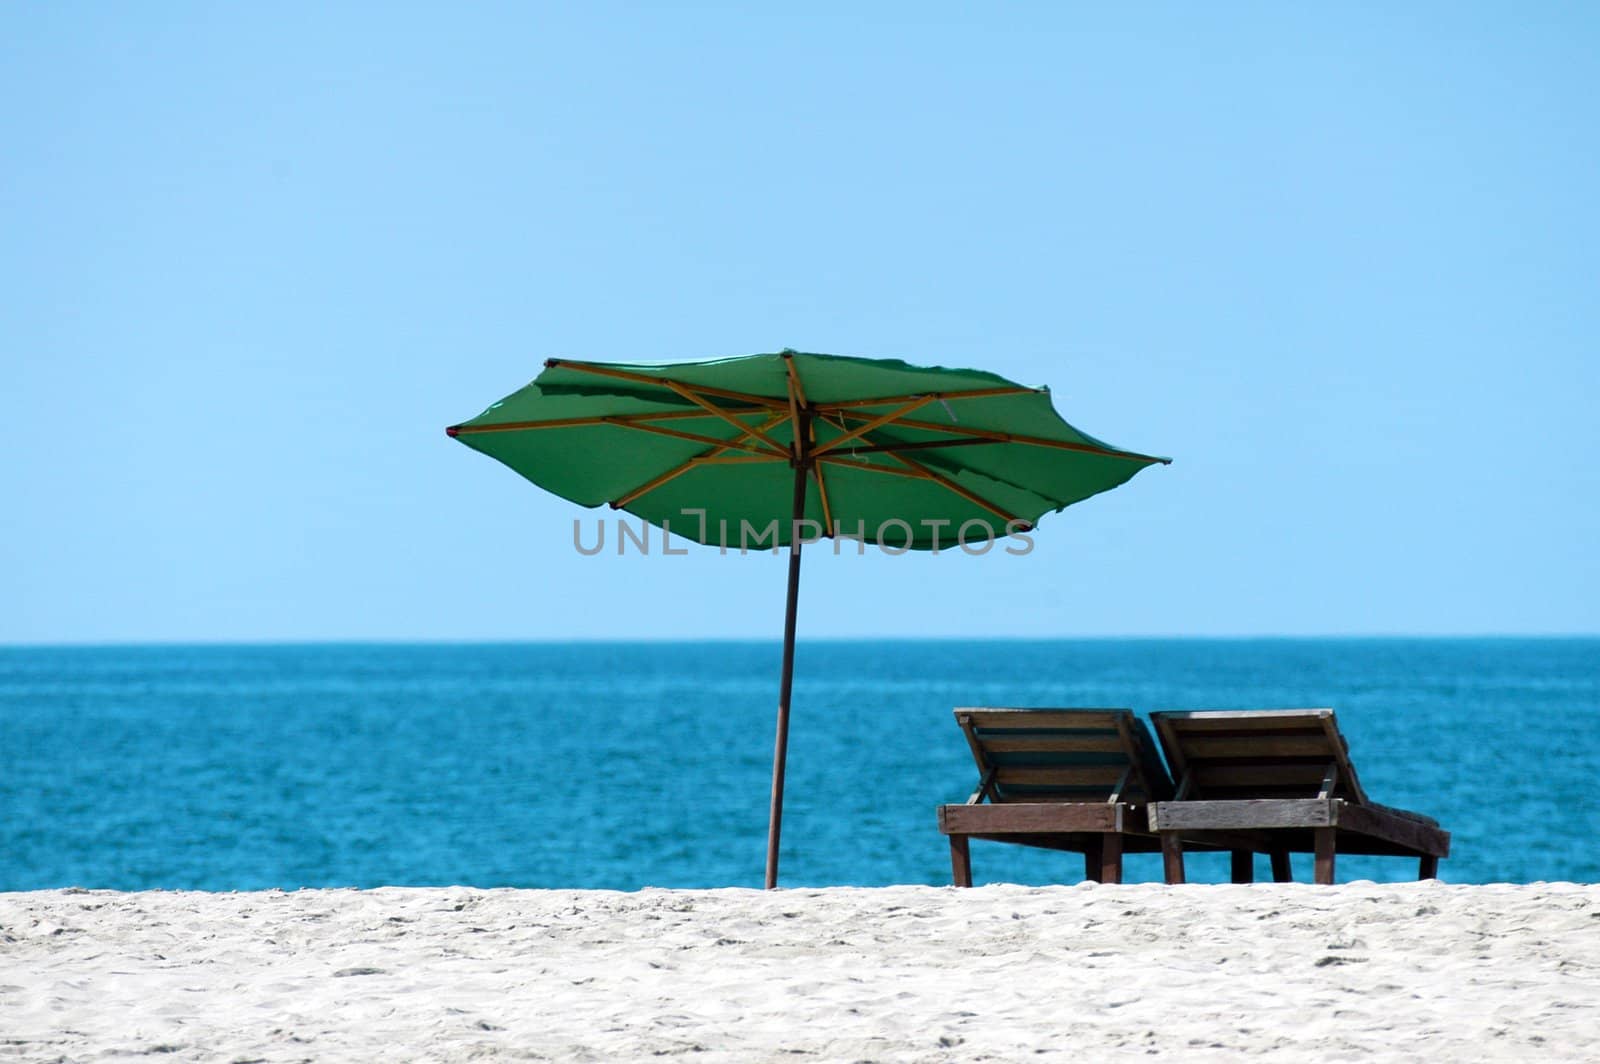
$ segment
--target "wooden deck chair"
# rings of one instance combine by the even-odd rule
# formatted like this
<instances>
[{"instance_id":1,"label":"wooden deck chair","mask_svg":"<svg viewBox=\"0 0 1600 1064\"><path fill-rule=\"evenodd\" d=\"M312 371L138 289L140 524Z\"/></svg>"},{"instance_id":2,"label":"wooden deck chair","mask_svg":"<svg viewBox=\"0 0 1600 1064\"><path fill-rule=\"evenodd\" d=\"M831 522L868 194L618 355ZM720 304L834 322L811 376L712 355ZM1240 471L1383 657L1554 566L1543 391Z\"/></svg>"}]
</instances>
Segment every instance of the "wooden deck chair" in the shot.
<instances>
[{"instance_id":1,"label":"wooden deck chair","mask_svg":"<svg viewBox=\"0 0 1600 1064\"><path fill-rule=\"evenodd\" d=\"M1429 817L1372 803L1366 796L1348 754L1348 747L1331 709L1290 709L1286 710L1157 712L1150 715L1178 785L1174 800L1157 802L1150 807L1151 826L1161 837L1167 883L1184 883L1183 855L1185 843L1210 840L1232 850L1232 882L1252 880L1252 852L1268 852L1275 881L1290 881L1290 852L1313 852L1315 883L1333 884L1336 852L1418 857L1420 879L1435 878L1439 859L1449 854L1450 835Z\"/></svg>"},{"instance_id":2,"label":"wooden deck chair","mask_svg":"<svg viewBox=\"0 0 1600 1064\"><path fill-rule=\"evenodd\" d=\"M938 807L939 830L950 838L954 884L971 886L969 839L976 838L1084 853L1086 878L1100 882L1121 883L1122 852L1158 852L1160 840L1149 831L1145 806L1174 792L1146 726L1127 709L957 708L954 714L968 741L979 772L979 783L966 803Z\"/></svg>"}]
</instances>

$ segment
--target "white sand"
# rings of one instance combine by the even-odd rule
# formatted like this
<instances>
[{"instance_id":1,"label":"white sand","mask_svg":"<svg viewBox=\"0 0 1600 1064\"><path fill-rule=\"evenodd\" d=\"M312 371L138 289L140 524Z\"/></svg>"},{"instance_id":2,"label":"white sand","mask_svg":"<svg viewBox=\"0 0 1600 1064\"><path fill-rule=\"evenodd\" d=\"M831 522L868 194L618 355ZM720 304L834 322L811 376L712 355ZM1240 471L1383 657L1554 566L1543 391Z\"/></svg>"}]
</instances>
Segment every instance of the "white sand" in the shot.
<instances>
[{"instance_id":1,"label":"white sand","mask_svg":"<svg viewBox=\"0 0 1600 1064\"><path fill-rule=\"evenodd\" d=\"M1600 1059L1600 885L1465 886L1405 885L1122 886L841 889L606 892L427 889L220 894L57 891L0 895L0 1060L93 1060L148 1054L188 1061L555 1059L605 1061L685 1054L696 1060L1106 1060L1181 1053L1186 1059L1275 1058Z\"/></svg>"}]
</instances>

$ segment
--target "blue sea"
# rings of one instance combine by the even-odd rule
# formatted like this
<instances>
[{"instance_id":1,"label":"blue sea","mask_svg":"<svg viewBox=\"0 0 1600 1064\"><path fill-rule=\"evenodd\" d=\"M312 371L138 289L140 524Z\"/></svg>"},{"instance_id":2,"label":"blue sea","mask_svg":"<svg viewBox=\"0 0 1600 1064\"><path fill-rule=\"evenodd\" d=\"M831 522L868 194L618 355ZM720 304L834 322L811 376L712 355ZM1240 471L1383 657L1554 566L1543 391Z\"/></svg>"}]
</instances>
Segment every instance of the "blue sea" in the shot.
<instances>
[{"instance_id":1,"label":"blue sea","mask_svg":"<svg viewBox=\"0 0 1600 1064\"><path fill-rule=\"evenodd\" d=\"M198 646L0 649L0 891L58 887L228 889L447 884L598 888L758 886L762 875L779 648L771 643ZM1377 801L1433 814L1455 837L1440 877L1455 882L1600 879L1600 639L1342 640L1112 640L1029 642L801 642L798 652L782 864L784 885L948 883L948 848L936 828L935 805L966 798L976 774L951 712L956 705L1125 706L1133 709L1335 707L1368 793ZM975 842L976 881L1078 882L1083 866L1079 856ZM1414 878L1412 860L1341 857L1340 880ZM1226 855L1192 855L1191 880L1225 880ZM1159 858L1129 856L1127 880L1159 880ZM1296 878L1309 879L1308 857L1298 856Z\"/></svg>"}]
</instances>

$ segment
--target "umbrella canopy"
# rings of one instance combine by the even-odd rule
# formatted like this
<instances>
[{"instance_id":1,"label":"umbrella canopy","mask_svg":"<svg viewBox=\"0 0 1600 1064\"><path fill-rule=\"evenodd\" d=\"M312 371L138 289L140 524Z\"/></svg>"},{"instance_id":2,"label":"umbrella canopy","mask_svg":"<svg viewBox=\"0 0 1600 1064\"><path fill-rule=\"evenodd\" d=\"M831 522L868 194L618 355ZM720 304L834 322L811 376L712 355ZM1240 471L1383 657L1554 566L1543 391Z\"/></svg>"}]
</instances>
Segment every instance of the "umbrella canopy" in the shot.
<instances>
[{"instance_id":1,"label":"umbrella canopy","mask_svg":"<svg viewBox=\"0 0 1600 1064\"><path fill-rule=\"evenodd\" d=\"M768 888L776 884L800 552L803 544L827 536L849 536L878 543L887 549L937 549L988 542L1033 529L1042 515L1118 486L1147 465L1169 460L1122 450L1074 429L1055 412L1046 388L1025 387L988 372L786 351L710 361L668 364L623 364L551 359L535 381L446 432L461 442L502 462L542 488L584 506L610 505L700 543L761 548L790 546L789 582L766 876Z\"/></svg>"}]
</instances>

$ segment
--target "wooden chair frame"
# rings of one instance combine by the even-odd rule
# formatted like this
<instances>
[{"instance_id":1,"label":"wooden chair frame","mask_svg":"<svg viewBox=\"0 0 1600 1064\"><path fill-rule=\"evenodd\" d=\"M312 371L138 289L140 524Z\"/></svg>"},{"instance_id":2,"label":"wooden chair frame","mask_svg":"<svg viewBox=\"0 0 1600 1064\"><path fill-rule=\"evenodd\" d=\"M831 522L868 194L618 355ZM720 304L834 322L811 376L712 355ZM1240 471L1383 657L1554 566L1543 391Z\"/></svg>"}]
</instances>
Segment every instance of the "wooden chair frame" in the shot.
<instances>
[{"instance_id":1,"label":"wooden chair frame","mask_svg":"<svg viewBox=\"0 0 1600 1064\"><path fill-rule=\"evenodd\" d=\"M1314 883L1332 885L1338 852L1416 857L1419 861L1419 879L1436 878L1439 860L1449 855L1450 835L1426 816L1371 803L1348 757L1348 746L1330 709L1160 712L1150 716L1178 783L1174 798L1149 806L1150 828L1160 836L1166 882L1174 884L1185 882L1184 845L1210 841L1232 850L1232 882L1241 883L1253 880L1253 852L1268 853L1275 882L1291 880L1290 852L1308 852L1314 855ZM1233 793L1257 783L1283 789L1284 781L1309 770L1320 770L1321 782L1315 796L1246 798ZM1237 756L1220 764L1195 765L1189 757L1207 730L1217 731L1209 749ZM1272 723L1302 725L1298 733L1276 739L1260 726ZM1229 798L1207 798L1206 787L1230 789ZM1310 761L1319 755L1327 758L1320 766Z\"/></svg>"},{"instance_id":2,"label":"wooden chair frame","mask_svg":"<svg viewBox=\"0 0 1600 1064\"><path fill-rule=\"evenodd\" d=\"M939 830L949 838L954 885L971 887L970 842L973 838L1083 853L1086 878L1095 882L1121 883L1124 852L1159 852L1160 839L1149 830L1146 809L1149 798L1170 795L1172 786L1153 749L1144 750L1132 711L1124 709L959 708L954 711L979 769L979 783L965 803L938 806ZM1125 755L1127 765L1012 768L996 763L992 754L1010 751L1093 752ZM1091 800L1018 800L1001 792L1005 784L1030 782L1098 787L1104 792ZM1062 736L1010 740L981 738L979 727L1063 728ZM1071 729L1092 730L1108 734L1072 736Z\"/></svg>"}]
</instances>

